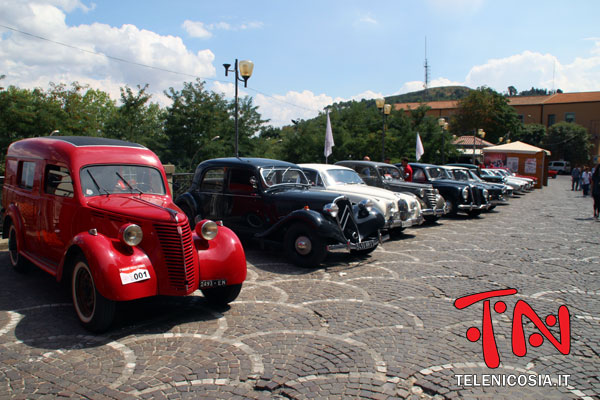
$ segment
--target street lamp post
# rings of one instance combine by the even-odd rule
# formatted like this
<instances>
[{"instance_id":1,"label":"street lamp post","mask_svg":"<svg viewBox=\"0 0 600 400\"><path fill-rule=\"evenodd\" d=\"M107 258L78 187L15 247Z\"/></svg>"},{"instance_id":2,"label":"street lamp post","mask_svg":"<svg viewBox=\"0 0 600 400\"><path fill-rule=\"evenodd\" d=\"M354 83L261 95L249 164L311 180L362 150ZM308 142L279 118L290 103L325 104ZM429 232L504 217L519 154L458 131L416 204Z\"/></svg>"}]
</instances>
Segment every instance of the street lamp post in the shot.
<instances>
[{"instance_id":1,"label":"street lamp post","mask_svg":"<svg viewBox=\"0 0 600 400\"><path fill-rule=\"evenodd\" d=\"M236 58L233 70L230 70L231 64L223 64L225 71L225 76L228 76L228 72L235 72L235 140L235 156L239 157L238 147L239 145L238 120L238 81L244 81L244 87L247 87L247 82L252 74L254 65L252 61L246 60L241 60L238 65L238 61ZM238 77L241 75L242 78Z\"/></svg>"},{"instance_id":2,"label":"street lamp post","mask_svg":"<svg viewBox=\"0 0 600 400\"><path fill-rule=\"evenodd\" d=\"M483 139L484 138L486 133L485 132L483 129L477 129L475 135L474 133L473 142L473 147L472 164L475 164L475 157L476 141L479 136Z\"/></svg>"},{"instance_id":3,"label":"street lamp post","mask_svg":"<svg viewBox=\"0 0 600 400\"><path fill-rule=\"evenodd\" d=\"M445 120L445 118L439 118L438 121L438 125L440 126L441 130L442 145L441 147L442 165L445 164L445 132L448 128L448 124Z\"/></svg>"},{"instance_id":4,"label":"street lamp post","mask_svg":"<svg viewBox=\"0 0 600 400\"><path fill-rule=\"evenodd\" d=\"M376 105L378 109L381 109L382 113L383 124L382 127L382 151L381 162L385 162L385 117L391 113L391 104L385 104L385 99L383 98L379 98L374 101L376 101Z\"/></svg>"}]
</instances>

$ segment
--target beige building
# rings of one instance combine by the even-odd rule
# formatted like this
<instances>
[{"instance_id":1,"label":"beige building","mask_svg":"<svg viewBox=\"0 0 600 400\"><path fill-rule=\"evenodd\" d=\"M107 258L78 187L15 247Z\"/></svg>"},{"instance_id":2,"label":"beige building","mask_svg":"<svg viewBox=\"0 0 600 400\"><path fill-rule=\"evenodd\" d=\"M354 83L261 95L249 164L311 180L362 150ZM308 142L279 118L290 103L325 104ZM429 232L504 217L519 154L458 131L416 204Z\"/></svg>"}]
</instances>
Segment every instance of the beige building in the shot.
<instances>
[{"instance_id":1,"label":"beige building","mask_svg":"<svg viewBox=\"0 0 600 400\"><path fill-rule=\"evenodd\" d=\"M548 127L556 123L564 121L576 123L586 128L590 134L593 147L591 151L592 161L597 164L600 160L600 92L581 92L579 93L559 93L543 96L515 96L509 98L509 105L513 106L524 124L537 123ZM395 104L395 110L403 110L407 113L423 104L432 108L426 114L438 118L442 117L448 119L457 112L458 101L436 101L425 103L401 103Z\"/></svg>"}]
</instances>

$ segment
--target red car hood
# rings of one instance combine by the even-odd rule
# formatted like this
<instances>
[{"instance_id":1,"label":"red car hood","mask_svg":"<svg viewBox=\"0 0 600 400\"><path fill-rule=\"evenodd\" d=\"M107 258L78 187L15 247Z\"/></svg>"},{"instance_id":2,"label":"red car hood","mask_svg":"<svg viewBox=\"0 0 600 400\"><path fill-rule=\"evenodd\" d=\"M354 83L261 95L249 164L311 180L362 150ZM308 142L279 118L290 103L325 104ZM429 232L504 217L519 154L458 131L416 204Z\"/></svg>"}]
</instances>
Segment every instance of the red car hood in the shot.
<instances>
[{"instance_id":1,"label":"red car hood","mask_svg":"<svg viewBox=\"0 0 600 400\"><path fill-rule=\"evenodd\" d=\"M150 219L156 221L173 222L177 216L178 221L184 220L184 214L180 212L178 207L168 197L147 195L137 196L113 195L106 196L97 196L90 199L87 203L89 206L98 210L116 214L124 215L136 219Z\"/></svg>"}]
</instances>

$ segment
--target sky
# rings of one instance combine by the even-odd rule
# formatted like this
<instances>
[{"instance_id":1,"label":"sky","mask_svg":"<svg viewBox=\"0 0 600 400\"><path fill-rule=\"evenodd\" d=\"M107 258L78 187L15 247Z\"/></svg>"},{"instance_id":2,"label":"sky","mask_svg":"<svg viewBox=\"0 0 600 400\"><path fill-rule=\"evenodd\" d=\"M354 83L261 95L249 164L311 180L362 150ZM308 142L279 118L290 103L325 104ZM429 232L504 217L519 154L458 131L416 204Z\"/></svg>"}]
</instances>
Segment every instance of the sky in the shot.
<instances>
[{"instance_id":1,"label":"sky","mask_svg":"<svg viewBox=\"0 0 600 400\"><path fill-rule=\"evenodd\" d=\"M425 77L425 58L429 66L429 87L463 85L472 88L486 86L504 94L510 85L521 91L532 87L569 92L600 91L600 2L596 0L501 0L394 0L382 3L353 0L257 0L253 1L177 0L35 0L0 0L0 75L5 75L0 85L48 89L50 82L70 84L75 81L107 92L118 101L121 87L147 86L153 101L165 107L170 103L163 91L172 88L179 91L185 82L206 81L206 89L225 94L229 100L234 97L234 77L225 75L223 63L233 64L236 59L254 61L254 71L246 89L240 81L240 96L251 96L260 114L274 126L290 125L292 120L313 118L334 102L375 98L423 90Z\"/></svg>"}]
</instances>

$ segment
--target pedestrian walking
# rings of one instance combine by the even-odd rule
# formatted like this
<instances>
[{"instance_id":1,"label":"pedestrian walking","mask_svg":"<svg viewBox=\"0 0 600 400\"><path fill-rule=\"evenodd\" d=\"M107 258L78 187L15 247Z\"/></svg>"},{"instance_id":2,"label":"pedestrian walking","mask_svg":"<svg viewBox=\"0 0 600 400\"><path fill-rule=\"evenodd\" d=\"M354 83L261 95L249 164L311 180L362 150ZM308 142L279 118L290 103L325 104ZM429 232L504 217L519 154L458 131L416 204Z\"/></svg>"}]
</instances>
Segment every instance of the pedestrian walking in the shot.
<instances>
[{"instance_id":1,"label":"pedestrian walking","mask_svg":"<svg viewBox=\"0 0 600 400\"><path fill-rule=\"evenodd\" d=\"M581 172L577 165L571 170L572 184L572 191L575 190L575 191L579 190L579 183Z\"/></svg>"},{"instance_id":2,"label":"pedestrian walking","mask_svg":"<svg viewBox=\"0 0 600 400\"><path fill-rule=\"evenodd\" d=\"M594 218L599 219L600 217L600 164L597 164L591 177L591 182L592 194L594 202Z\"/></svg>"},{"instance_id":3,"label":"pedestrian walking","mask_svg":"<svg viewBox=\"0 0 600 400\"><path fill-rule=\"evenodd\" d=\"M589 169L589 167L585 166L583 172L581 175L581 183L584 197L588 195L589 193L590 184L591 178L591 173Z\"/></svg>"}]
</instances>

